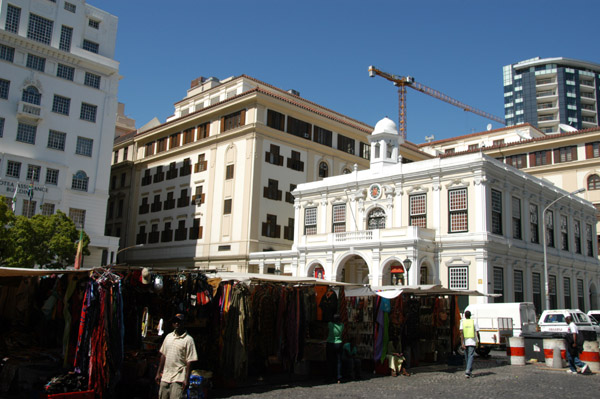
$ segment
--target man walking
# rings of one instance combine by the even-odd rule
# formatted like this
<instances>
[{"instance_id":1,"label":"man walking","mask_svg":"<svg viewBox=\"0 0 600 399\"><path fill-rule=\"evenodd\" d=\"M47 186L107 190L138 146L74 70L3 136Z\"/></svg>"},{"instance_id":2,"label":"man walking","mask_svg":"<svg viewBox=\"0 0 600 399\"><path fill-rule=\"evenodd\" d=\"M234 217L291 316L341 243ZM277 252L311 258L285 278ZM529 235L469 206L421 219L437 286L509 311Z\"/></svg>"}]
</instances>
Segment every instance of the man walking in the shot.
<instances>
[{"instance_id":1,"label":"man walking","mask_svg":"<svg viewBox=\"0 0 600 399\"><path fill-rule=\"evenodd\" d=\"M198 359L194 341L192 337L188 335L184 327L184 314L176 314L172 321L174 331L167 335L164 340L160 350L161 356L159 365L156 376L156 381L160 384L159 399L181 399L183 392L188 388L192 362L199 360Z\"/></svg>"},{"instance_id":2,"label":"man walking","mask_svg":"<svg viewBox=\"0 0 600 399\"><path fill-rule=\"evenodd\" d=\"M472 320L470 311L466 311L464 314L465 318L460 320L461 348L464 350L466 363L465 378L471 378L472 374L472 367L476 346L480 340L479 327L476 321Z\"/></svg>"},{"instance_id":3,"label":"man walking","mask_svg":"<svg viewBox=\"0 0 600 399\"><path fill-rule=\"evenodd\" d=\"M566 372L573 374L577 374L577 367L580 367L581 374L586 374L589 366L579 359L580 348L583 344L583 340L579 333L578 328L569 314L565 319L565 320L568 325L566 339L568 348L567 349L567 359L569 366L569 370Z\"/></svg>"}]
</instances>

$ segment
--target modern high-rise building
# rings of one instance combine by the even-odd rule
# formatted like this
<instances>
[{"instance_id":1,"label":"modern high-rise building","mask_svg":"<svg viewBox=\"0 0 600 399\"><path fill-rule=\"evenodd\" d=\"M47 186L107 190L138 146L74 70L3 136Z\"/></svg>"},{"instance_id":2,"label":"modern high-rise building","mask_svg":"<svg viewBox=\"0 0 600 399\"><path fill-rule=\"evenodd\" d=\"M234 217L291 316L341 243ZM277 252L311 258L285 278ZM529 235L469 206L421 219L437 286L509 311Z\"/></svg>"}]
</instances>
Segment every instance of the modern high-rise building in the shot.
<instances>
[{"instance_id":1,"label":"modern high-rise building","mask_svg":"<svg viewBox=\"0 0 600 399\"><path fill-rule=\"evenodd\" d=\"M0 0L0 182L2 194L12 198L16 191L16 214L21 215L52 214L59 209L72 218L78 228L83 228L90 237L90 255L85 258L83 267L96 266L107 261L109 253L117 251L118 239L104 235L111 158L115 129L119 75L119 63L114 59L118 18L88 4L83 0ZM30 183L34 188L32 197L26 193Z\"/></svg>"},{"instance_id":2,"label":"modern high-rise building","mask_svg":"<svg viewBox=\"0 0 600 399\"><path fill-rule=\"evenodd\" d=\"M506 125L510 126L529 123L544 133L557 133L561 131L570 130L566 125L578 130L590 128L598 126L598 114L600 110L600 105L598 101L600 82L600 64L560 57L543 59L536 57L503 67L504 102Z\"/></svg>"}]
</instances>

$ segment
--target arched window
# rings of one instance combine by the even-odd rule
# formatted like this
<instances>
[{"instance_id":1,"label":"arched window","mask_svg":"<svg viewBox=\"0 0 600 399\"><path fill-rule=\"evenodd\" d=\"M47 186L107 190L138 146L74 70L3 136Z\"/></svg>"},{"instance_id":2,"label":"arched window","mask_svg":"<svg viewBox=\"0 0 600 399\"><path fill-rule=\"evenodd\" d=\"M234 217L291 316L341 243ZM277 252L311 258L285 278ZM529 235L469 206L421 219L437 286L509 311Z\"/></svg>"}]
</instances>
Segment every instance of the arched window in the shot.
<instances>
[{"instance_id":1,"label":"arched window","mask_svg":"<svg viewBox=\"0 0 600 399\"><path fill-rule=\"evenodd\" d=\"M368 216L367 227L368 230L381 229L385 228L385 224L386 218L385 212L380 208L375 208L369 212Z\"/></svg>"},{"instance_id":2,"label":"arched window","mask_svg":"<svg viewBox=\"0 0 600 399\"><path fill-rule=\"evenodd\" d=\"M319 176L320 178L324 178L328 177L328 166L326 162L320 162L319 167Z\"/></svg>"},{"instance_id":3,"label":"arched window","mask_svg":"<svg viewBox=\"0 0 600 399\"><path fill-rule=\"evenodd\" d=\"M590 190L599 190L600 188L600 176L596 174L592 174L594 175L589 176L587 180L587 189Z\"/></svg>"},{"instance_id":4,"label":"arched window","mask_svg":"<svg viewBox=\"0 0 600 399\"><path fill-rule=\"evenodd\" d=\"M344 174L350 174L351 172L351 170L347 168L344 168L342 172Z\"/></svg>"},{"instance_id":5,"label":"arched window","mask_svg":"<svg viewBox=\"0 0 600 399\"><path fill-rule=\"evenodd\" d=\"M83 171L79 170L73 176L72 183L72 187L70 187L74 190L83 191L87 191L88 187L88 178L87 174Z\"/></svg>"},{"instance_id":6,"label":"arched window","mask_svg":"<svg viewBox=\"0 0 600 399\"><path fill-rule=\"evenodd\" d=\"M36 87L32 86L28 86L27 88L23 89L22 96L22 101L36 105L40 105L41 99L41 95L39 91Z\"/></svg>"}]
</instances>

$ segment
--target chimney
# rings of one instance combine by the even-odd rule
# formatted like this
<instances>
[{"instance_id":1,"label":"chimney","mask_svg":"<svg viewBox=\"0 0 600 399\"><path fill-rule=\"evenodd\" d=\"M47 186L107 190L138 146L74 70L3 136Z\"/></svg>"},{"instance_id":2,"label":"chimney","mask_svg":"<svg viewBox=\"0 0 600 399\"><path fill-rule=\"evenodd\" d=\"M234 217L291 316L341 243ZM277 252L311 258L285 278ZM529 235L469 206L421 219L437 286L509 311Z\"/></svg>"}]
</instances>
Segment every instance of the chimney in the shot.
<instances>
[{"instance_id":1,"label":"chimney","mask_svg":"<svg viewBox=\"0 0 600 399\"><path fill-rule=\"evenodd\" d=\"M191 81L190 89L191 89L200 85L204 82L205 78L201 76Z\"/></svg>"}]
</instances>

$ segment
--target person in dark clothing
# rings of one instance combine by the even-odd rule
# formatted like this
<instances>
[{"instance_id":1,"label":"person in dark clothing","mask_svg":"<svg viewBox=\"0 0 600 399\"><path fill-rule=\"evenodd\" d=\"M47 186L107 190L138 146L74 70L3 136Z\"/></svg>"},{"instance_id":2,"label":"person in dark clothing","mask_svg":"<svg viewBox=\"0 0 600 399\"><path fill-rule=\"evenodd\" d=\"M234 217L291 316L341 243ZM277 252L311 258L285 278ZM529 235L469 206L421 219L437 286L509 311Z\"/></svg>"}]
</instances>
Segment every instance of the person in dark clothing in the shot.
<instances>
[{"instance_id":1,"label":"person in dark clothing","mask_svg":"<svg viewBox=\"0 0 600 399\"><path fill-rule=\"evenodd\" d=\"M325 295L321 299L319 306L322 312L322 320L328 322L332 321L334 314L338 314L338 302L337 295L333 289L329 287Z\"/></svg>"},{"instance_id":2,"label":"person in dark clothing","mask_svg":"<svg viewBox=\"0 0 600 399\"><path fill-rule=\"evenodd\" d=\"M342 356L342 360L344 367L344 372L347 377L357 380L361 379L361 360L358 356L357 349L357 342L358 340L356 335L353 335L349 342L344 343L343 347Z\"/></svg>"},{"instance_id":3,"label":"person in dark clothing","mask_svg":"<svg viewBox=\"0 0 600 399\"><path fill-rule=\"evenodd\" d=\"M339 315L337 313L332 316L332 321L328 322L328 335L326 347L327 351L327 356L328 368L329 368L331 377L335 376L337 383L341 383L342 373L342 338L344 326Z\"/></svg>"}]
</instances>

